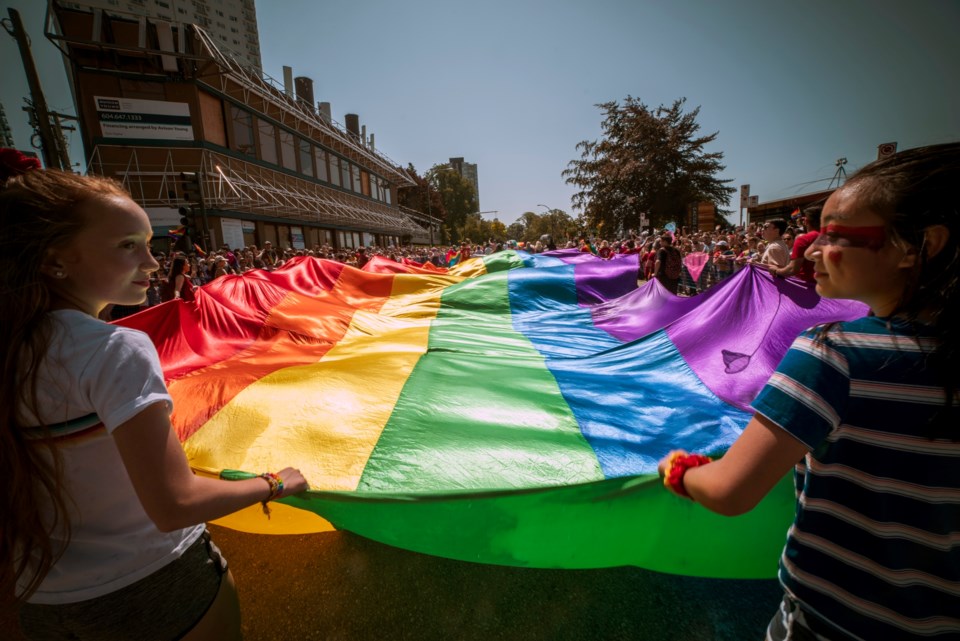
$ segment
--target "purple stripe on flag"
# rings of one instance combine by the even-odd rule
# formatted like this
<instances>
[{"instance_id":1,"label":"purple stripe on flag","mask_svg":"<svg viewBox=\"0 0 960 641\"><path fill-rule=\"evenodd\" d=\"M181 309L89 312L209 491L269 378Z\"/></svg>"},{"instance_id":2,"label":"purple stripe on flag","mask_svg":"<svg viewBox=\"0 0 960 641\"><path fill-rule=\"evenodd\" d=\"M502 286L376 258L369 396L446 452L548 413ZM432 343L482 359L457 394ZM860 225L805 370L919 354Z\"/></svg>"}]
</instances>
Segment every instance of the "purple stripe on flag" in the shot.
<instances>
[{"instance_id":1,"label":"purple stripe on flag","mask_svg":"<svg viewBox=\"0 0 960 641\"><path fill-rule=\"evenodd\" d=\"M748 266L701 295L689 298L674 297L654 280L643 287L619 299L595 306L591 311L595 325L624 342L635 340L663 328L690 367L711 391L726 402L746 411L798 334L805 329L823 323L860 318L868 312L867 306L855 301L823 299L817 295L813 285L796 279L776 279L764 269Z\"/></svg>"}]
</instances>

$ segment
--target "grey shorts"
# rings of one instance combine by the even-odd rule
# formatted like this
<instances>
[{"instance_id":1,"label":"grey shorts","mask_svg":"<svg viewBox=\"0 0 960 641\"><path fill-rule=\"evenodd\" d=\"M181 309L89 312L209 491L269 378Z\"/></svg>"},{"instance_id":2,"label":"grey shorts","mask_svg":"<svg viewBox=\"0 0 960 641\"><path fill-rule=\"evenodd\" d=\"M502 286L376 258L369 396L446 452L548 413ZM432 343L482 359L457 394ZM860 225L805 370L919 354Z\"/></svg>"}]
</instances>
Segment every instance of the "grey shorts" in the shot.
<instances>
[{"instance_id":1,"label":"grey shorts","mask_svg":"<svg viewBox=\"0 0 960 641\"><path fill-rule=\"evenodd\" d=\"M115 641L171 640L181 638L201 620L215 599L228 566L207 531L176 560L150 575L131 585L106 595L85 601L60 605L24 604L20 611L20 622L23 634L30 640Z\"/></svg>"}]
</instances>

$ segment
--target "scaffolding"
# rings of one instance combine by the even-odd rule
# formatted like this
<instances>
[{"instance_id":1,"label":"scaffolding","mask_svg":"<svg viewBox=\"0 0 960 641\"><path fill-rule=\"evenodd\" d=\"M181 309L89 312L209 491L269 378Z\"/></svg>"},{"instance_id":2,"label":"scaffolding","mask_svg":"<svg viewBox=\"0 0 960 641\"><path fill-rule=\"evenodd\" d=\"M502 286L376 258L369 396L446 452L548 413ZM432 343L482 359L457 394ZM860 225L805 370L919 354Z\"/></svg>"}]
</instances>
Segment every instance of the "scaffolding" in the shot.
<instances>
[{"instance_id":1,"label":"scaffolding","mask_svg":"<svg viewBox=\"0 0 960 641\"><path fill-rule=\"evenodd\" d=\"M416 186L415 182L399 168L398 164L379 152L369 148L351 134L336 120L318 116L313 110L313 106L307 107L300 101L290 97L280 88L280 84L269 75L261 71L257 73L243 66L232 56L220 49L202 27L191 25L204 47L221 69L225 69L229 72L198 76L198 82L227 95L237 98L244 104L250 104L252 96L256 96L267 103L277 107L284 118L281 122L296 129L298 123L289 121L293 119L324 131L332 137L339 152L356 160L360 158L373 163L385 174L395 179L399 185ZM234 81L240 88L239 94L230 82Z\"/></svg>"},{"instance_id":2,"label":"scaffolding","mask_svg":"<svg viewBox=\"0 0 960 641\"><path fill-rule=\"evenodd\" d=\"M253 217L305 222L317 225L412 237L413 242L428 242L430 229L405 211L335 190L311 181L302 179L206 149L191 147L159 149L97 144L88 163L88 172L110 177L119 181L144 208L163 207L177 208L189 202L180 179L183 172L199 172L203 206L212 215L249 214Z\"/></svg>"},{"instance_id":3,"label":"scaffolding","mask_svg":"<svg viewBox=\"0 0 960 641\"><path fill-rule=\"evenodd\" d=\"M110 73L126 73L126 65L132 64L143 77L190 83L248 106L256 113L263 113L313 142L326 147L401 188L416 184L397 164L332 119L284 92L273 78L239 62L230 52L222 50L201 26L167 21L121 11L49 0L46 34L79 69ZM201 145L171 141L161 147L93 142L86 171L119 179L143 207L178 207L186 203L178 177L184 172L196 172L201 178L204 209L211 214L284 223L298 221L319 226L409 237L416 243L428 242L439 229L439 222L373 198L362 197L305 177L301 177ZM74 17L66 20L63 11Z\"/></svg>"}]
</instances>

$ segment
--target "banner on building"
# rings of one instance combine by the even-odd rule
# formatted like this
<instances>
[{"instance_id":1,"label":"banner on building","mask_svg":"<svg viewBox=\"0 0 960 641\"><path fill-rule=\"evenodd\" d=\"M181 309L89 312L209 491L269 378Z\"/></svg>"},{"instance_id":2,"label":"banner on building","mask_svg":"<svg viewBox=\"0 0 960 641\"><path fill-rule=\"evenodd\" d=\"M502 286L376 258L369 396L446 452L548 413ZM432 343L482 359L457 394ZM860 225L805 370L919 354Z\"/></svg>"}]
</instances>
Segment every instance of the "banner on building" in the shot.
<instances>
[{"instance_id":1,"label":"banner on building","mask_svg":"<svg viewBox=\"0 0 960 641\"><path fill-rule=\"evenodd\" d=\"M301 227L295 226L290 227L291 242L294 249L305 249L304 235Z\"/></svg>"},{"instance_id":2,"label":"banner on building","mask_svg":"<svg viewBox=\"0 0 960 641\"><path fill-rule=\"evenodd\" d=\"M145 209L155 234L157 229L163 227L175 227L180 225L180 215L177 208L167 207L147 207Z\"/></svg>"},{"instance_id":3,"label":"banner on building","mask_svg":"<svg viewBox=\"0 0 960 641\"><path fill-rule=\"evenodd\" d=\"M232 249L240 249L245 247L243 232L243 225L240 220L225 218L220 218L221 230L223 237L223 243L228 245Z\"/></svg>"},{"instance_id":4,"label":"banner on building","mask_svg":"<svg viewBox=\"0 0 960 641\"><path fill-rule=\"evenodd\" d=\"M191 123L189 105L185 103L95 96L94 99L103 137L115 138L162 139L169 140L194 140L194 134Z\"/></svg>"}]
</instances>

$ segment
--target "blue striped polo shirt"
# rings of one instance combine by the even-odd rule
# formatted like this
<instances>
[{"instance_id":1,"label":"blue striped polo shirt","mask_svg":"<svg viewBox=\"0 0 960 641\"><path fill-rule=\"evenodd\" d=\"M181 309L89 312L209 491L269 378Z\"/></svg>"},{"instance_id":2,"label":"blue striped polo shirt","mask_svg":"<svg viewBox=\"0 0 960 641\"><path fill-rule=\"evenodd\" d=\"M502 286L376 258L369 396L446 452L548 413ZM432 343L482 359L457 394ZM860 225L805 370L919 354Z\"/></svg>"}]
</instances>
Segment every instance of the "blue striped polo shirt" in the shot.
<instances>
[{"instance_id":1,"label":"blue striped polo shirt","mask_svg":"<svg viewBox=\"0 0 960 641\"><path fill-rule=\"evenodd\" d=\"M945 390L925 361L938 343L929 330L911 331L905 323L874 317L834 325L821 341L811 329L797 338L752 407L811 448L797 470L797 513L780 560L779 578L784 587L807 610L860 639L960 639L960 412L954 409L948 423L955 439L933 438L929 420L944 407Z\"/></svg>"}]
</instances>

